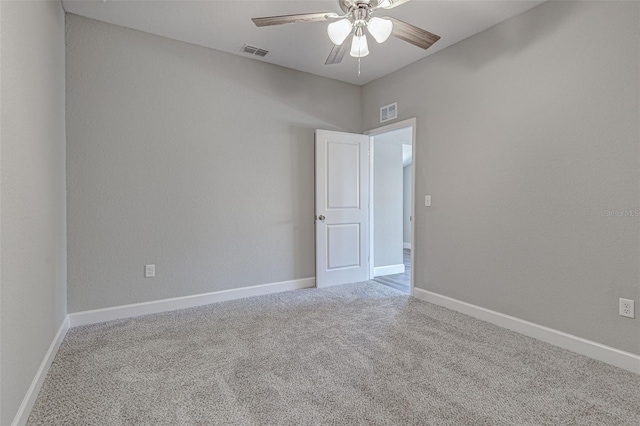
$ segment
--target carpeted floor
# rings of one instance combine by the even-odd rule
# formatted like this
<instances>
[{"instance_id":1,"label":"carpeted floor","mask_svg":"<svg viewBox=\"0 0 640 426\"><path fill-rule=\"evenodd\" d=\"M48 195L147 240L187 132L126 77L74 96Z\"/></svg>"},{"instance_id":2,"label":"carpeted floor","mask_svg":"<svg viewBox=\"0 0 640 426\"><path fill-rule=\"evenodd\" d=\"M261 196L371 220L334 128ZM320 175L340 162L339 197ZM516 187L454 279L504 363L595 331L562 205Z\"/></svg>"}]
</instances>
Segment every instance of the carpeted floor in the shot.
<instances>
[{"instance_id":1,"label":"carpeted floor","mask_svg":"<svg viewBox=\"0 0 640 426\"><path fill-rule=\"evenodd\" d=\"M181 425L200 424L275 425L357 424L366 425L541 425L640 425L640 376L407 296L385 286L369 282L324 289L302 290L215 304L208 306L71 329L60 348L29 419L31 425Z\"/></svg>"}]
</instances>

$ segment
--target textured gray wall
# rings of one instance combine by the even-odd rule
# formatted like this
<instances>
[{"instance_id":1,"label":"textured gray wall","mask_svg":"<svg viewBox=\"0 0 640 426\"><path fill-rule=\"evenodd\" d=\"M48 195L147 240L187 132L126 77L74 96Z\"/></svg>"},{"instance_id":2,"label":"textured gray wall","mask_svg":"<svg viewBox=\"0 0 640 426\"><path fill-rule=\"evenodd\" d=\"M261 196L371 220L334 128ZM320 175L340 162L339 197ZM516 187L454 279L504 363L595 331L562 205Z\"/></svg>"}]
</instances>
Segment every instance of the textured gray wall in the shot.
<instances>
[{"instance_id":1,"label":"textured gray wall","mask_svg":"<svg viewBox=\"0 0 640 426\"><path fill-rule=\"evenodd\" d=\"M67 152L69 271L68 304L71 312L222 290L314 276L314 132L315 128L361 132L361 88L304 73L72 15L67 15ZM143 264L156 264L156 278L143 279Z\"/></svg>"},{"instance_id":2,"label":"textured gray wall","mask_svg":"<svg viewBox=\"0 0 640 426\"><path fill-rule=\"evenodd\" d=\"M413 225L417 227L415 272L416 286L634 353L640 353L640 317L629 319L618 316L618 297L640 300L640 217L609 217L607 211L632 211L640 208L640 67L640 2L548 2L368 85L363 89L364 129L377 126L379 107L398 100L399 120L417 116L416 196L433 195L433 207L418 206Z\"/></svg>"},{"instance_id":3,"label":"textured gray wall","mask_svg":"<svg viewBox=\"0 0 640 426\"><path fill-rule=\"evenodd\" d=\"M410 221L411 213L412 187L412 163L403 168L403 243L411 243L411 219Z\"/></svg>"},{"instance_id":4,"label":"textured gray wall","mask_svg":"<svg viewBox=\"0 0 640 426\"><path fill-rule=\"evenodd\" d=\"M21 402L66 314L65 132L64 13L59 2L2 2L1 23L1 124L0 171L2 207L0 230L1 269L0 292L0 383L0 425L11 424Z\"/></svg>"},{"instance_id":5,"label":"textured gray wall","mask_svg":"<svg viewBox=\"0 0 640 426\"><path fill-rule=\"evenodd\" d=\"M403 264L402 239L403 178L402 171L402 144L392 141L381 141L382 137L374 137L374 246L374 253L373 260L375 267Z\"/></svg>"}]
</instances>

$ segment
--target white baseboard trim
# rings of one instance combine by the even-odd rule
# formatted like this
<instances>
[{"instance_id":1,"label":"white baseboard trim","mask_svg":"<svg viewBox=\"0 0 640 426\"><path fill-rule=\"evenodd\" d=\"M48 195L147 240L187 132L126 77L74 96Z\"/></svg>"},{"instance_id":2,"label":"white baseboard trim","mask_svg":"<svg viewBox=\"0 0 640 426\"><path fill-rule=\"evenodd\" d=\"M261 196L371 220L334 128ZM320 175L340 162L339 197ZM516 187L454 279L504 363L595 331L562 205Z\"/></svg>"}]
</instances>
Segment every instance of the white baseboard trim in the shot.
<instances>
[{"instance_id":1,"label":"white baseboard trim","mask_svg":"<svg viewBox=\"0 0 640 426\"><path fill-rule=\"evenodd\" d=\"M410 243L404 242L403 244L403 248L406 249L410 249L412 248L412 244Z\"/></svg>"},{"instance_id":2,"label":"white baseboard trim","mask_svg":"<svg viewBox=\"0 0 640 426\"><path fill-rule=\"evenodd\" d=\"M315 287L315 277L259 285L219 291L214 292L146 302L111 307L74 313L69 314L71 327L93 324L119 319L124 319L144 315L194 307L219 302L275 293L292 290Z\"/></svg>"},{"instance_id":3,"label":"white baseboard trim","mask_svg":"<svg viewBox=\"0 0 640 426\"><path fill-rule=\"evenodd\" d=\"M374 267L373 272L375 277L395 274L404 273L405 271L405 264L397 264L395 265L390 265L378 267Z\"/></svg>"},{"instance_id":4,"label":"white baseboard trim","mask_svg":"<svg viewBox=\"0 0 640 426\"><path fill-rule=\"evenodd\" d=\"M70 327L68 315L65 317L47 351L24 397L11 425L14 426L22 426L26 424L36 399L60 345Z\"/></svg>"},{"instance_id":5,"label":"white baseboard trim","mask_svg":"<svg viewBox=\"0 0 640 426\"><path fill-rule=\"evenodd\" d=\"M635 373L640 375L640 356L611 347L544 326L484 308L435 293L414 287L413 296L417 298L467 315L522 334L571 351Z\"/></svg>"}]
</instances>

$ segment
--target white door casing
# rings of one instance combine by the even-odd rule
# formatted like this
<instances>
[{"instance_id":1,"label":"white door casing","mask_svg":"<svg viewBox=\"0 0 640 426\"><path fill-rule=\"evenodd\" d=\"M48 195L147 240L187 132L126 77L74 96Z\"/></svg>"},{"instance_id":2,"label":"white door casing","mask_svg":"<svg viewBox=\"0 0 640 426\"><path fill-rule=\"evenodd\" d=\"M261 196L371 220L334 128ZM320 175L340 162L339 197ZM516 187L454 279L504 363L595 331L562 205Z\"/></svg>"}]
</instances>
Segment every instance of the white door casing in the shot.
<instances>
[{"instance_id":1,"label":"white door casing","mask_svg":"<svg viewBox=\"0 0 640 426\"><path fill-rule=\"evenodd\" d=\"M417 120L415 117L370 130L363 133L371 137L384 133L407 127L412 127L412 169L411 186L412 190L411 211L412 222L411 225L411 238L412 242L411 253L411 261L412 269L415 270L416 260L415 251L416 253L416 228L414 219L416 216L416 179L417 161L416 154L417 140L416 136L417 126ZM373 209L370 209L370 255L372 259L375 253L373 245L374 241L373 236L373 228L375 225L373 217L374 213ZM410 287L410 293L413 297L415 285L415 274L411 272ZM371 143L370 173L372 173L373 167L373 137ZM373 198L373 187L375 184L372 180L370 183L370 203ZM373 260L371 263L371 277L373 277ZM373 181L373 176L370 177Z\"/></svg>"},{"instance_id":2,"label":"white door casing","mask_svg":"<svg viewBox=\"0 0 640 426\"><path fill-rule=\"evenodd\" d=\"M316 130L315 138L316 156L315 180L316 200L316 286L321 287L369 280L369 136L322 130Z\"/></svg>"}]
</instances>

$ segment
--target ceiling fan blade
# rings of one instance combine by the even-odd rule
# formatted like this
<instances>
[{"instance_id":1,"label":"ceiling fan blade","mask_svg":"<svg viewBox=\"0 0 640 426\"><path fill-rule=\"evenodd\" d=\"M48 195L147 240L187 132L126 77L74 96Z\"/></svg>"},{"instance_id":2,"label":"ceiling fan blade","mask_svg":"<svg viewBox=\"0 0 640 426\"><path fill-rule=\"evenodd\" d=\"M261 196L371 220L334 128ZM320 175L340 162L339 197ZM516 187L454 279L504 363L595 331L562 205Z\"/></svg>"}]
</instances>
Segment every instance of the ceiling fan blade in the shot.
<instances>
[{"instance_id":1,"label":"ceiling fan blade","mask_svg":"<svg viewBox=\"0 0 640 426\"><path fill-rule=\"evenodd\" d=\"M393 26L392 35L400 39L423 49L427 49L433 44L438 41L441 37L415 26L392 17L385 17L393 22Z\"/></svg>"},{"instance_id":2,"label":"ceiling fan blade","mask_svg":"<svg viewBox=\"0 0 640 426\"><path fill-rule=\"evenodd\" d=\"M343 59L348 49L349 51L349 45L348 40L351 38L349 37L340 45L335 45L329 55L324 65L340 64Z\"/></svg>"},{"instance_id":3,"label":"ceiling fan blade","mask_svg":"<svg viewBox=\"0 0 640 426\"><path fill-rule=\"evenodd\" d=\"M255 18L251 18L255 25L259 27L276 25L297 23L316 22L337 19L341 17L335 13L326 12L324 13L317 13L301 14L278 16Z\"/></svg>"},{"instance_id":4,"label":"ceiling fan blade","mask_svg":"<svg viewBox=\"0 0 640 426\"><path fill-rule=\"evenodd\" d=\"M411 0L390 0L391 4L390 6L384 7L384 9L392 9L405 3Z\"/></svg>"}]
</instances>

